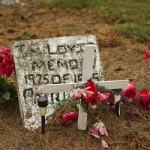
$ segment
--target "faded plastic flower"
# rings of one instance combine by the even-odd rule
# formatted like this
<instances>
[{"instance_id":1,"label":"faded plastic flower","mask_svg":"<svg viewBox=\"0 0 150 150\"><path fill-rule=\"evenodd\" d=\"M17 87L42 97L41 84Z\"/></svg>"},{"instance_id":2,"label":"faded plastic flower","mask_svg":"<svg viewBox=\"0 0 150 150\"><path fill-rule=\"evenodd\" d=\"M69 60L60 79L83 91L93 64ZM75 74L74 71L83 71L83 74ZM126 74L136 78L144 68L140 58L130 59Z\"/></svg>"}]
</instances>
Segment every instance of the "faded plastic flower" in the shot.
<instances>
[{"instance_id":1,"label":"faded plastic flower","mask_svg":"<svg viewBox=\"0 0 150 150\"><path fill-rule=\"evenodd\" d=\"M102 144L102 147L105 149L109 148L108 144L105 142L107 141L101 140Z\"/></svg>"},{"instance_id":2,"label":"faded plastic flower","mask_svg":"<svg viewBox=\"0 0 150 150\"><path fill-rule=\"evenodd\" d=\"M96 122L90 130L90 135L96 138L101 138L104 136L108 137L108 133L106 128L104 124L100 121L98 122ZM104 148L105 149L109 147L107 143L102 139L101 140L103 149Z\"/></svg>"},{"instance_id":3,"label":"faded plastic flower","mask_svg":"<svg viewBox=\"0 0 150 150\"><path fill-rule=\"evenodd\" d=\"M110 93L108 92L102 92L98 91L96 84L91 80L88 80L86 84L86 87L85 88L77 89L74 93L73 99L76 100L76 99L80 99L84 101L86 103L91 105L91 107L95 109L97 105L103 102L108 102L110 95Z\"/></svg>"},{"instance_id":4,"label":"faded plastic flower","mask_svg":"<svg viewBox=\"0 0 150 150\"><path fill-rule=\"evenodd\" d=\"M112 103L113 99L111 99L111 96L110 92L97 92L97 94L95 98L96 103L98 104L104 102L108 103L110 105Z\"/></svg>"},{"instance_id":5,"label":"faded plastic flower","mask_svg":"<svg viewBox=\"0 0 150 150\"><path fill-rule=\"evenodd\" d=\"M143 108L143 109L150 110L150 94L149 89L144 89L140 91L140 97L139 106Z\"/></svg>"},{"instance_id":6,"label":"faded plastic flower","mask_svg":"<svg viewBox=\"0 0 150 150\"><path fill-rule=\"evenodd\" d=\"M71 125L74 121L78 119L78 114L74 112L68 112L70 113L66 113L61 116L60 121L62 125L67 126Z\"/></svg>"},{"instance_id":7,"label":"faded plastic flower","mask_svg":"<svg viewBox=\"0 0 150 150\"><path fill-rule=\"evenodd\" d=\"M96 122L90 130L90 135L96 138L101 138L101 136L105 136L108 137L108 133L106 128L104 124L100 121L98 122Z\"/></svg>"}]
</instances>

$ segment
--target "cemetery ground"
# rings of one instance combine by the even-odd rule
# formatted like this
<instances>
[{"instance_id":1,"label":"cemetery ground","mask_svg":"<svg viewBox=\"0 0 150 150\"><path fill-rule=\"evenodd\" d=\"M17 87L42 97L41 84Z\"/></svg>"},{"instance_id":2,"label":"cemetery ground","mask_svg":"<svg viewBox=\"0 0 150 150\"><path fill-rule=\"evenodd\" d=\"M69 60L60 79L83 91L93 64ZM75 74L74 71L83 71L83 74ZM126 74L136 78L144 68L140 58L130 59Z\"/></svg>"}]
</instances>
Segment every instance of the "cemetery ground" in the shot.
<instances>
[{"instance_id":1,"label":"cemetery ground","mask_svg":"<svg viewBox=\"0 0 150 150\"><path fill-rule=\"evenodd\" d=\"M13 41L25 39L31 39L53 37L73 35L94 34L96 35L100 50L101 57L104 67L104 71L105 80L117 80L130 79L136 83L137 87L148 86L150 81L149 63L143 63L143 54L149 42L150 42L149 37L150 32L148 27L150 18L149 1L145 0L142 2L132 0L132 8L128 7L128 11L125 9L120 9L125 11L117 13L117 9L113 10L114 14L107 11L107 5L103 3L106 9L97 10L97 9L82 8L78 9L66 7L65 6L59 7L54 6L51 8L40 3L36 0L24 0L21 4L14 6L4 6L0 5L0 45L10 46ZM24 129L19 111L19 107L16 93L11 99L11 101L4 105L0 105L0 150L80 150L97 150L101 149L101 143L99 139L92 138L88 131L81 131L77 130L77 125L76 121L72 126L65 127L60 124L59 119L63 113L71 111L78 111L73 102L60 106L47 125L45 135L41 135L39 129L32 132ZM88 129L96 122L96 118L101 119L104 123L109 132L109 136L106 140L112 150L123 150L127 149L132 150L150 150L150 113L137 108L134 104L125 104L121 106L122 108L122 113L119 119L109 108L102 106L97 110L90 111L88 117ZM118 8L123 6L120 2ZM141 14L146 17L145 20L141 20L144 18ZM134 7L134 6L138 8L138 12ZM113 7L117 7L115 3ZM13 77L12 80L16 80Z\"/></svg>"}]
</instances>

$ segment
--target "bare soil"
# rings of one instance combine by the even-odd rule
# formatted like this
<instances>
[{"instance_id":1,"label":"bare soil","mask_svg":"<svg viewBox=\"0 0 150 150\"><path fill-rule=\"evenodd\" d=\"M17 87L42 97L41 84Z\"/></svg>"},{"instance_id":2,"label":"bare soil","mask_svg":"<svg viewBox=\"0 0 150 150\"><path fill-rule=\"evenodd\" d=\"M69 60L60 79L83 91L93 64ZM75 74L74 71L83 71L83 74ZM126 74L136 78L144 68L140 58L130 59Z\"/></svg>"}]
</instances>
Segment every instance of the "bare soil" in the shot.
<instances>
[{"instance_id":1,"label":"bare soil","mask_svg":"<svg viewBox=\"0 0 150 150\"><path fill-rule=\"evenodd\" d=\"M0 46L11 46L12 42L16 40L65 36L72 35L95 34L100 48L100 52L104 67L105 73L105 80L124 79L131 79L139 86L143 83L149 83L150 80L149 65L142 62L143 58L143 54L146 46L140 43L138 43L133 39L127 39L115 32L112 24L107 24L101 13L96 11L83 9L79 10L76 10L68 8L63 8L59 9L57 8L49 9L45 7L40 7L36 0L23 0L22 4L15 6L6 6L0 5ZM88 131L79 131L76 127L76 123L69 127L64 127L60 125L59 118L62 113L70 110L74 110L73 104L68 104L64 107L59 109L54 115L47 125L47 132L44 136L40 134L40 129L31 132L24 129L20 116L17 97L9 104L0 106L0 150L97 150L101 149L101 143L99 139L95 139L90 136ZM122 106L122 113L120 119L108 108L99 108L98 110L89 112L88 129L95 123L97 117L104 122L109 132L109 137L105 140L109 143L110 149L115 150L150 150L150 112L140 110L134 105L126 104Z\"/></svg>"}]
</instances>

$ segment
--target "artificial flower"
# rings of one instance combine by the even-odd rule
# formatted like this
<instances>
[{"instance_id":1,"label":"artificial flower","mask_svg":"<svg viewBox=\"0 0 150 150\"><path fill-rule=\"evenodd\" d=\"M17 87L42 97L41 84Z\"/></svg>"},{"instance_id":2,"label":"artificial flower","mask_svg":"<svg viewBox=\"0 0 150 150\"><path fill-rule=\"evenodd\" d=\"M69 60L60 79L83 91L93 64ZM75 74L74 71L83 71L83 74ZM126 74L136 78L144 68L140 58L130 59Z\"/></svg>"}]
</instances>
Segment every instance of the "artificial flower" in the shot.
<instances>
[{"instance_id":1,"label":"artificial flower","mask_svg":"<svg viewBox=\"0 0 150 150\"><path fill-rule=\"evenodd\" d=\"M10 53L10 48L0 48L0 75L6 75L8 77L11 75L14 69L14 64L13 57Z\"/></svg>"},{"instance_id":2,"label":"artificial flower","mask_svg":"<svg viewBox=\"0 0 150 150\"><path fill-rule=\"evenodd\" d=\"M128 87L126 88L122 91L122 95L128 97L130 99L134 100L136 98L137 94L137 92L135 84L132 82L130 82Z\"/></svg>"},{"instance_id":3,"label":"artificial flower","mask_svg":"<svg viewBox=\"0 0 150 150\"><path fill-rule=\"evenodd\" d=\"M101 140L102 144L102 147L105 149L109 148L108 144L105 142L107 141Z\"/></svg>"},{"instance_id":4,"label":"artificial flower","mask_svg":"<svg viewBox=\"0 0 150 150\"><path fill-rule=\"evenodd\" d=\"M139 106L143 108L143 109L150 110L150 96L149 89L144 89L140 91L140 95Z\"/></svg>"},{"instance_id":5,"label":"artificial flower","mask_svg":"<svg viewBox=\"0 0 150 150\"><path fill-rule=\"evenodd\" d=\"M78 119L78 114L74 112L68 112L70 113L66 113L61 116L60 121L62 125L67 126L71 125L74 121Z\"/></svg>"},{"instance_id":6,"label":"artificial flower","mask_svg":"<svg viewBox=\"0 0 150 150\"><path fill-rule=\"evenodd\" d=\"M146 49L144 57L144 62L147 62L149 57L150 57L150 47L149 45L148 49Z\"/></svg>"},{"instance_id":7,"label":"artificial flower","mask_svg":"<svg viewBox=\"0 0 150 150\"><path fill-rule=\"evenodd\" d=\"M102 138L102 136L104 136L108 137L108 133L106 128L104 124L100 121L98 122L96 122L90 130L90 135L96 138ZM101 140L102 142L102 147L104 148L108 148L108 144L103 140Z\"/></svg>"},{"instance_id":8,"label":"artificial flower","mask_svg":"<svg viewBox=\"0 0 150 150\"><path fill-rule=\"evenodd\" d=\"M86 84L86 88L94 93L97 93L97 87L95 83L91 80L88 80Z\"/></svg>"},{"instance_id":9,"label":"artificial flower","mask_svg":"<svg viewBox=\"0 0 150 150\"><path fill-rule=\"evenodd\" d=\"M76 100L76 99L80 99L84 101L85 103L90 104L91 107L95 109L96 108L95 106L103 102L107 102L108 101L110 97L110 93L108 92L102 92L98 91L96 84L91 80L88 80L86 84L86 87L85 88L77 89L74 93L73 99Z\"/></svg>"},{"instance_id":10,"label":"artificial flower","mask_svg":"<svg viewBox=\"0 0 150 150\"><path fill-rule=\"evenodd\" d=\"M78 89L74 92L73 99L74 100L81 99L86 103L92 103L94 99L94 92L90 91L85 88L84 89L80 88L82 89Z\"/></svg>"},{"instance_id":11,"label":"artificial flower","mask_svg":"<svg viewBox=\"0 0 150 150\"><path fill-rule=\"evenodd\" d=\"M114 98L111 94L111 93L107 91L105 92L97 92L97 96L95 98L96 103L98 104L104 102L105 102L110 105L112 106L114 103Z\"/></svg>"},{"instance_id":12,"label":"artificial flower","mask_svg":"<svg viewBox=\"0 0 150 150\"><path fill-rule=\"evenodd\" d=\"M5 54L10 53L11 49L7 47L0 47L0 54Z\"/></svg>"},{"instance_id":13,"label":"artificial flower","mask_svg":"<svg viewBox=\"0 0 150 150\"><path fill-rule=\"evenodd\" d=\"M91 91L85 89L82 93L81 91L82 97L81 98L84 102L88 104L91 103L91 105L94 101L95 95L95 93Z\"/></svg>"},{"instance_id":14,"label":"artificial flower","mask_svg":"<svg viewBox=\"0 0 150 150\"><path fill-rule=\"evenodd\" d=\"M101 136L107 136L108 138L108 133L106 128L104 124L100 121L98 122L96 122L90 130L90 135L96 138L101 138Z\"/></svg>"}]
</instances>

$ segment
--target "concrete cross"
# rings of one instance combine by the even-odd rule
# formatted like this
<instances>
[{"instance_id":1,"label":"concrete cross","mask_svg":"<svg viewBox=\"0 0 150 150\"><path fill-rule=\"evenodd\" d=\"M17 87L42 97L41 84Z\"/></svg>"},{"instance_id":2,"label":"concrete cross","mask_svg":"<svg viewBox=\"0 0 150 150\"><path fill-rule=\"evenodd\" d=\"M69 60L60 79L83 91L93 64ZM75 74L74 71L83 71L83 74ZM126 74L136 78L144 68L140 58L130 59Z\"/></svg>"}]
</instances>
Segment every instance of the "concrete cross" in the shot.
<instances>
[{"instance_id":1,"label":"concrete cross","mask_svg":"<svg viewBox=\"0 0 150 150\"><path fill-rule=\"evenodd\" d=\"M94 57L94 53L95 47L91 45L87 45L84 54L83 68L82 75L82 83L74 83L56 84L51 84L40 86L38 90L41 92L39 93L52 93L63 92L75 89L87 82L92 76L93 70ZM99 85L99 86L103 86L107 89L115 89L115 90L119 89L123 89L127 87L128 87L128 80L117 80L113 81L102 81L95 83ZM78 105L79 110L78 125L78 129L81 130L86 130L87 122L87 113L83 108L81 104ZM115 95L116 109L117 107L118 114L120 117L120 97L119 95Z\"/></svg>"}]
</instances>

